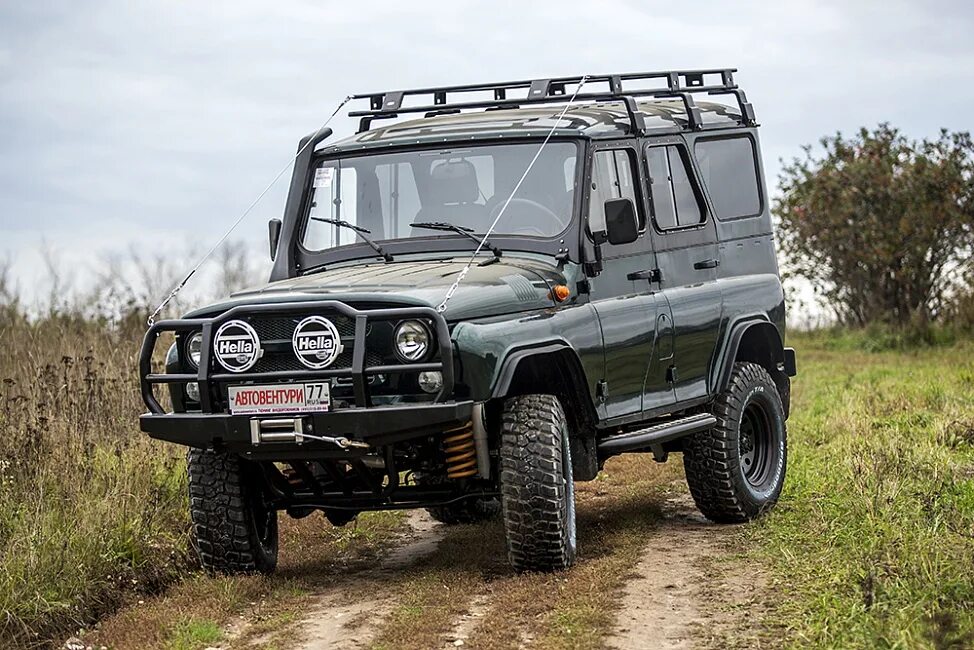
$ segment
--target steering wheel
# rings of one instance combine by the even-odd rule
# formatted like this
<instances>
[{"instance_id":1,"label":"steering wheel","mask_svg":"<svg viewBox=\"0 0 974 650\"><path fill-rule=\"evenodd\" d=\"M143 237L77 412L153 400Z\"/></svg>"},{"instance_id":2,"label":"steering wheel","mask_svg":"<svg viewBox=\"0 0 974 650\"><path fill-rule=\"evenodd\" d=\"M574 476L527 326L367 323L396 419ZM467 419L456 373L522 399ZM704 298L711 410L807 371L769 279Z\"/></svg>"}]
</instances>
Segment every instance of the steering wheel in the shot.
<instances>
[{"instance_id":1,"label":"steering wheel","mask_svg":"<svg viewBox=\"0 0 974 650\"><path fill-rule=\"evenodd\" d=\"M519 204L548 219L553 227L545 231L531 223L504 229L504 232L512 234L536 234L542 237L550 236L552 232L557 233L562 231L565 225L561 218L546 206L530 199L516 197L511 199L508 205L508 209L512 208L515 204ZM491 224L505 204L499 202L489 213L489 217Z\"/></svg>"}]
</instances>

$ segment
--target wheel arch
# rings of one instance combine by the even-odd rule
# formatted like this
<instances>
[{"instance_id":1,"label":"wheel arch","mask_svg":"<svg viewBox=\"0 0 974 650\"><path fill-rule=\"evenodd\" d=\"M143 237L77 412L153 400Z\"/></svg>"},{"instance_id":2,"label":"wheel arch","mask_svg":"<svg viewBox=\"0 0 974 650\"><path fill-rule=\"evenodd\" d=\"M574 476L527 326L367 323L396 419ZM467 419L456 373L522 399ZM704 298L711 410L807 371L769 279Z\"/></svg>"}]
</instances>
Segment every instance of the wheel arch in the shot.
<instances>
[{"instance_id":1,"label":"wheel arch","mask_svg":"<svg viewBox=\"0 0 974 650\"><path fill-rule=\"evenodd\" d=\"M735 362L751 362L759 364L767 370L776 384L787 417L790 410L790 376L794 374L794 351L784 347L781 331L774 323L759 317L743 318L732 325L722 360L717 369L714 394L719 394L727 390Z\"/></svg>"},{"instance_id":2,"label":"wheel arch","mask_svg":"<svg viewBox=\"0 0 974 650\"><path fill-rule=\"evenodd\" d=\"M497 401L520 395L543 393L556 395L561 402L569 421L573 471L577 480L592 480L598 472L598 462L596 444L596 431L597 413L587 386L586 376L578 355L567 342L555 341L541 345L513 350L504 358L497 379L491 393L492 400Z\"/></svg>"}]
</instances>

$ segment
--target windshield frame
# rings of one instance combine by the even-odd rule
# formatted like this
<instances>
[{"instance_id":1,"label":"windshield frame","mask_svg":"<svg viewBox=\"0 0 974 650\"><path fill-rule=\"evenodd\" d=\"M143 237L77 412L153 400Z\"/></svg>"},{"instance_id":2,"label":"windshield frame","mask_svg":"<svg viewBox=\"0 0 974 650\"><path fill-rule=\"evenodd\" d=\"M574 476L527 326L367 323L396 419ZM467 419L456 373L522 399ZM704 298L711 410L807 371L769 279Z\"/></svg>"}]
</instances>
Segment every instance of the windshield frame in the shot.
<instances>
[{"instance_id":1,"label":"windshield frame","mask_svg":"<svg viewBox=\"0 0 974 650\"><path fill-rule=\"evenodd\" d=\"M331 152L313 155L304 180L302 202L299 212L299 222L293 229L292 244L295 255L295 272L300 273L309 269L357 259L378 259L374 250L361 240L321 250L310 250L303 245L304 235L310 219L313 176L316 168L324 161L372 156L379 154L437 150L447 147L460 147L471 148L494 145L533 144L541 145L543 138L529 137L525 138L495 138L452 140L423 145L409 144L362 150ZM570 259L579 260L579 227L585 187L583 181L586 168L586 139L577 137L552 137L548 143L570 143L576 146L575 184L568 224L563 231L550 237L495 234L488 239L505 253L516 251L539 253L552 256L567 252ZM395 239L377 239L385 251L395 256L413 253L453 253L461 255L472 254L477 245L468 238L457 233L431 231L420 236Z\"/></svg>"}]
</instances>

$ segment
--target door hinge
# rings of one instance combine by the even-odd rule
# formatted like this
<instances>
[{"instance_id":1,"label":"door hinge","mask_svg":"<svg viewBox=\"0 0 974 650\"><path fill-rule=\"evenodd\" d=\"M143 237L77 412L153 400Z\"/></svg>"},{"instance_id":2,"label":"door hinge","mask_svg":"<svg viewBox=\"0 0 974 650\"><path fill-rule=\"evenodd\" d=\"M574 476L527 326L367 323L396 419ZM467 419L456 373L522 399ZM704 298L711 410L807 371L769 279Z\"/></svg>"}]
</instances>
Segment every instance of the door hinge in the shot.
<instances>
[{"instance_id":1,"label":"door hinge","mask_svg":"<svg viewBox=\"0 0 974 650\"><path fill-rule=\"evenodd\" d=\"M608 386L606 380L598 380L596 387L596 397L599 402L603 403L607 400L608 394Z\"/></svg>"},{"instance_id":2,"label":"door hinge","mask_svg":"<svg viewBox=\"0 0 974 650\"><path fill-rule=\"evenodd\" d=\"M676 383L678 380L678 373L676 365L671 365L667 368L666 375L666 381L670 383Z\"/></svg>"}]
</instances>

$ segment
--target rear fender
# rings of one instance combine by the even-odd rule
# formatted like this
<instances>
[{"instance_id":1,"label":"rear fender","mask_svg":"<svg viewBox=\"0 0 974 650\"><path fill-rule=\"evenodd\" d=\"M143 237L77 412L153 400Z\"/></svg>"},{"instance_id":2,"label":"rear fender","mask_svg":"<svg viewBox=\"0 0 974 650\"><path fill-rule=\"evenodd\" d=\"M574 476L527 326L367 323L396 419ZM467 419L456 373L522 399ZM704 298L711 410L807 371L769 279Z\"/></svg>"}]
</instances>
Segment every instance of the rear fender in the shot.
<instances>
[{"instance_id":1,"label":"rear fender","mask_svg":"<svg viewBox=\"0 0 974 650\"><path fill-rule=\"evenodd\" d=\"M784 347L780 331L772 322L759 317L740 319L731 326L730 335L712 381L714 395L724 392L729 385L734 364L738 362L752 362L761 365L768 371L778 388L787 418L790 408L790 377L796 373L794 349Z\"/></svg>"}]
</instances>

